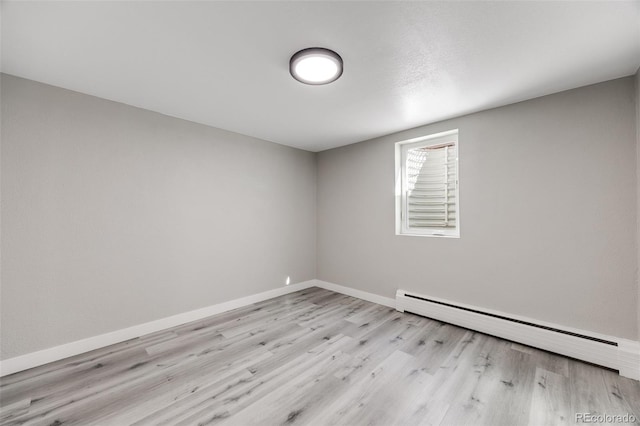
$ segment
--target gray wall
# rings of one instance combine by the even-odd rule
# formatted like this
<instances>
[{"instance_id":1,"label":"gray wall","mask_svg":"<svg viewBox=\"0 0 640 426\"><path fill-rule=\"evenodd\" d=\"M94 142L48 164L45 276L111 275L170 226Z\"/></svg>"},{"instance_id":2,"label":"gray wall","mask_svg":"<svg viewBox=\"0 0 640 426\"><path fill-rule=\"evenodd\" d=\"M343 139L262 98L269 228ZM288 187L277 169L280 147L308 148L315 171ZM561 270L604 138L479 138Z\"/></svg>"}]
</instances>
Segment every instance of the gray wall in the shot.
<instances>
[{"instance_id":1,"label":"gray wall","mask_svg":"<svg viewBox=\"0 0 640 426\"><path fill-rule=\"evenodd\" d=\"M628 77L482 112L319 153L318 160L318 279L390 297L398 288L629 339L638 339L638 305L636 233L636 151L634 77ZM460 154L461 239L453 239L394 235L394 142L455 128L459 128Z\"/></svg>"},{"instance_id":2,"label":"gray wall","mask_svg":"<svg viewBox=\"0 0 640 426\"><path fill-rule=\"evenodd\" d=\"M2 134L1 159L2 244L1 282L1 358L11 357L283 286L288 275L294 283L315 278L316 166L314 154L10 76L1 75Z\"/></svg>"},{"instance_id":3,"label":"gray wall","mask_svg":"<svg viewBox=\"0 0 640 426\"><path fill-rule=\"evenodd\" d=\"M638 258L637 260L638 264L637 272L636 276L638 288L638 307L637 312L638 332L640 336L640 268L640 242L640 67L635 74L635 85L636 129L636 174L637 180L636 184L637 196L637 233L636 246Z\"/></svg>"},{"instance_id":4,"label":"gray wall","mask_svg":"<svg viewBox=\"0 0 640 426\"><path fill-rule=\"evenodd\" d=\"M636 340L640 326L640 286L637 280L636 220L640 154L640 75L629 77L450 120L318 154L316 211L316 155L50 86L5 75L1 77L2 130L1 135L1 359L8 358L282 286L287 275L295 282L317 278L390 297L399 288ZM460 128L461 239L396 236L394 232L394 142L454 128Z\"/></svg>"}]
</instances>

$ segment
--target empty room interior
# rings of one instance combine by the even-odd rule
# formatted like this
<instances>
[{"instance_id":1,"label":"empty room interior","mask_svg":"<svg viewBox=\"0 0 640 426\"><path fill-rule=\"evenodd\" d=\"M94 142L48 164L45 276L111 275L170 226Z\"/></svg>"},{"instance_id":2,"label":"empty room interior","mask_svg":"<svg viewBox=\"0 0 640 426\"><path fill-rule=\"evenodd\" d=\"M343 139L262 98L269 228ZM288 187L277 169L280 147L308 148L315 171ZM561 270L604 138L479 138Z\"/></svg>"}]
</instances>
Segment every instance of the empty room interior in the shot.
<instances>
[{"instance_id":1,"label":"empty room interior","mask_svg":"<svg viewBox=\"0 0 640 426\"><path fill-rule=\"evenodd\" d=\"M0 146L0 425L507 425L640 424L640 1L355 1L15 1L1 1Z\"/></svg>"}]
</instances>

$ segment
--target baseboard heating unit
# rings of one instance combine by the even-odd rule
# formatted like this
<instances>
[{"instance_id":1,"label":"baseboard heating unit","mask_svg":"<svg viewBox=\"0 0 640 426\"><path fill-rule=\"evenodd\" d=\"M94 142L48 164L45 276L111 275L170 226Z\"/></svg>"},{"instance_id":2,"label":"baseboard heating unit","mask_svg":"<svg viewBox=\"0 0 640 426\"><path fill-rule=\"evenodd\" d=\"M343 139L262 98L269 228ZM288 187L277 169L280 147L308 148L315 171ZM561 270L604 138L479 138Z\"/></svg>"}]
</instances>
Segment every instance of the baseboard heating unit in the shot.
<instances>
[{"instance_id":1,"label":"baseboard heating unit","mask_svg":"<svg viewBox=\"0 0 640 426\"><path fill-rule=\"evenodd\" d=\"M623 376L640 380L640 342L570 328L527 318L453 302L446 300L418 294L398 289L396 293L396 307L398 311L416 314L534 347L617 370Z\"/></svg>"}]
</instances>

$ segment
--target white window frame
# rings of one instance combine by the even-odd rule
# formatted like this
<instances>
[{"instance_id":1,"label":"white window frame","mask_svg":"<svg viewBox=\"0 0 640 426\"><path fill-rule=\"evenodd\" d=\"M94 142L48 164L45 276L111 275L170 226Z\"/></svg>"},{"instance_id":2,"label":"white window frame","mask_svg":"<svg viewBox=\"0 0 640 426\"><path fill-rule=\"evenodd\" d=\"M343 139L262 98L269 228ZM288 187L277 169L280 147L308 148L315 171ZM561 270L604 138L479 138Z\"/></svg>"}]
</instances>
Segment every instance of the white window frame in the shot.
<instances>
[{"instance_id":1,"label":"white window frame","mask_svg":"<svg viewBox=\"0 0 640 426\"><path fill-rule=\"evenodd\" d=\"M396 212L396 235L411 236L442 237L449 238L460 238L460 211L459 182L459 166L460 148L459 144L458 129L452 130L411 139L398 142L395 145L395 172L396 180L395 184ZM408 179L405 165L406 165L407 150L414 148L449 144L455 143L458 156L456 160L456 187L455 191L456 207L456 228L452 229L440 228L427 228L417 229L408 227L407 218L407 192L406 188Z\"/></svg>"}]
</instances>

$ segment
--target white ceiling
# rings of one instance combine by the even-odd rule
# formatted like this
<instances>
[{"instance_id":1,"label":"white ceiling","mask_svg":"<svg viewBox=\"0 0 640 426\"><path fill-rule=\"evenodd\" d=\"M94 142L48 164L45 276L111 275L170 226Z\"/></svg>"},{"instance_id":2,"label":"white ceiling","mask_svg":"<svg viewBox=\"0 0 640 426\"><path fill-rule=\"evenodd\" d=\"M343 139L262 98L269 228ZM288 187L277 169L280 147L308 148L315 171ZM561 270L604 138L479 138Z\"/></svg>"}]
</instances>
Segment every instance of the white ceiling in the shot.
<instances>
[{"instance_id":1,"label":"white ceiling","mask_svg":"<svg viewBox=\"0 0 640 426\"><path fill-rule=\"evenodd\" d=\"M2 71L11 74L311 151L328 149L455 116L631 74L640 67L640 1L622 2L142 2L6 2L2 2ZM342 78L328 86L305 86L288 75L288 58L299 49L316 46L331 48L344 57L345 69Z\"/></svg>"}]
</instances>

